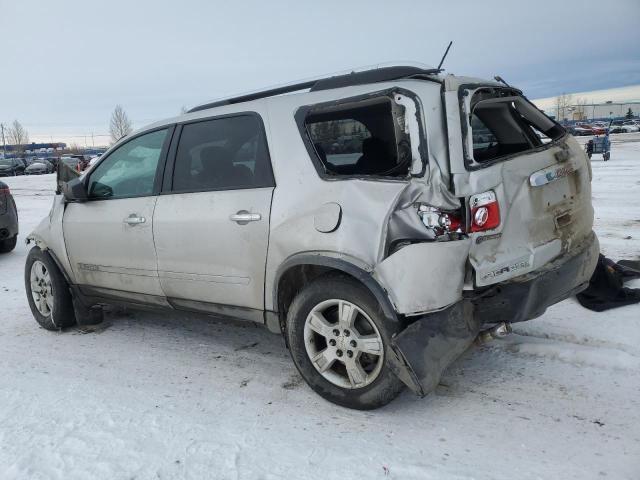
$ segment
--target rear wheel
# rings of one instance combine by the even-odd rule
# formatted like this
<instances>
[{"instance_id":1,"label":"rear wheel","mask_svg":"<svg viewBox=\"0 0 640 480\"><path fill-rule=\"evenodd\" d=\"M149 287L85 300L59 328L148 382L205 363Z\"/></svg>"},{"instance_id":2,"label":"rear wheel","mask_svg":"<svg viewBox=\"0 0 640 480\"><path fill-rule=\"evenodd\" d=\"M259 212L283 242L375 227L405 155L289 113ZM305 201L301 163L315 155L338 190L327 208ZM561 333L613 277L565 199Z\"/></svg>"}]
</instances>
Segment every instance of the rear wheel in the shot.
<instances>
[{"instance_id":1,"label":"rear wheel","mask_svg":"<svg viewBox=\"0 0 640 480\"><path fill-rule=\"evenodd\" d=\"M17 241L17 235L14 236L0 241L0 253L7 253L11 251L16 247Z\"/></svg>"},{"instance_id":2,"label":"rear wheel","mask_svg":"<svg viewBox=\"0 0 640 480\"><path fill-rule=\"evenodd\" d=\"M403 384L391 370L388 362L391 337L397 326L386 318L374 296L363 285L344 275L330 275L321 277L305 287L292 302L287 319L286 333L294 363L307 383L319 394L329 401L346 407L365 410L383 406L395 398L403 388Z\"/></svg>"},{"instance_id":3,"label":"rear wheel","mask_svg":"<svg viewBox=\"0 0 640 480\"><path fill-rule=\"evenodd\" d=\"M28 300L33 316L42 327L48 330L56 330L74 325L76 321L71 296L67 282L50 255L35 246L28 254L25 266L25 284Z\"/></svg>"}]
</instances>

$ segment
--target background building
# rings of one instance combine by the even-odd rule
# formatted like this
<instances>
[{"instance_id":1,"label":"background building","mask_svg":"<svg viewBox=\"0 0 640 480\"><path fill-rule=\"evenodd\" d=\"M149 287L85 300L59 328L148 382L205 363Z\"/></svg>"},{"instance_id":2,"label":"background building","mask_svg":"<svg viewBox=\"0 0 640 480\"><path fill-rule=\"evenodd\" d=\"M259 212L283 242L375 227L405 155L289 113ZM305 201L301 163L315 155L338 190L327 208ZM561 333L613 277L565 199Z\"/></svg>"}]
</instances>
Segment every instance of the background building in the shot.
<instances>
[{"instance_id":1,"label":"background building","mask_svg":"<svg viewBox=\"0 0 640 480\"><path fill-rule=\"evenodd\" d=\"M601 120L607 121L625 118L630 110L634 118L640 118L640 85L586 92L581 92L534 100L533 103L549 115L560 121L578 121Z\"/></svg>"}]
</instances>

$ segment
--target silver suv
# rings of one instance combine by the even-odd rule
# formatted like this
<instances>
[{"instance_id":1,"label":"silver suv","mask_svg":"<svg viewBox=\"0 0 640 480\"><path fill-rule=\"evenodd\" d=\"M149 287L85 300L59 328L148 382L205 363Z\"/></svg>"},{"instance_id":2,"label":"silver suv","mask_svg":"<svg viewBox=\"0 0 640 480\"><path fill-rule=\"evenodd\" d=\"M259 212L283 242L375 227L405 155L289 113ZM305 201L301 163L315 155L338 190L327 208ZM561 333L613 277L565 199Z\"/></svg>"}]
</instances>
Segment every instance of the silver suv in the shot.
<instances>
[{"instance_id":1,"label":"silver suv","mask_svg":"<svg viewBox=\"0 0 640 480\"><path fill-rule=\"evenodd\" d=\"M536 318L548 307L583 289L595 268L599 247L592 229L591 169L582 148L565 130L530 103L518 90L503 83L440 74L437 69L400 66L355 72L204 104L181 116L153 124L119 141L79 178L65 183L49 214L29 237L34 246L27 258L25 276L28 299L36 320L47 330L100 321L102 305L112 303L202 312L264 323L270 330L283 334L295 364L307 383L324 398L349 408L372 409L388 403L406 386L421 396L434 389L444 369L472 343L482 328Z\"/></svg>"}]
</instances>

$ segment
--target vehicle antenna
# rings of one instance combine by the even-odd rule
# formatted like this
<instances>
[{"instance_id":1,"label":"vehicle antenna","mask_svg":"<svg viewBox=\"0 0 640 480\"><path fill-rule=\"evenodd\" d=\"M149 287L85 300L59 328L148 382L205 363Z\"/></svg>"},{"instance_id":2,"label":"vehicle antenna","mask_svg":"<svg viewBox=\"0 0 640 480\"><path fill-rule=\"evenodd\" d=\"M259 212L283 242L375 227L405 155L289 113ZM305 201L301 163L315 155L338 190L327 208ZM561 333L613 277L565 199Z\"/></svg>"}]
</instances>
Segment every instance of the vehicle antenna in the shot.
<instances>
[{"instance_id":1,"label":"vehicle antenna","mask_svg":"<svg viewBox=\"0 0 640 480\"><path fill-rule=\"evenodd\" d=\"M453 42L451 41L450 41L442 58L437 68L438 72L442 71L443 69L441 68L448 53L451 46Z\"/></svg>"},{"instance_id":2,"label":"vehicle antenna","mask_svg":"<svg viewBox=\"0 0 640 480\"><path fill-rule=\"evenodd\" d=\"M502 83L508 87L510 87L510 86L501 76L497 75L495 77L494 75L494 80L496 80L498 82Z\"/></svg>"}]
</instances>

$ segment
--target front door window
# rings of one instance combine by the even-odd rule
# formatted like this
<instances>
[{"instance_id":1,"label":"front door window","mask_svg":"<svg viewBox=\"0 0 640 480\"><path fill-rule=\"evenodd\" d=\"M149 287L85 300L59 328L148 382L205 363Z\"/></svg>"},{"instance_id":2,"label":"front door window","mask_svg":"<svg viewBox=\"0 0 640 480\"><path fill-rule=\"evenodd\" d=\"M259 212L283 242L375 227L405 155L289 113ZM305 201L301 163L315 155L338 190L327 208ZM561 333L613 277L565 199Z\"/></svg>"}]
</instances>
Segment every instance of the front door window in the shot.
<instances>
[{"instance_id":1,"label":"front door window","mask_svg":"<svg viewBox=\"0 0 640 480\"><path fill-rule=\"evenodd\" d=\"M89 197L94 199L105 198L119 198L152 195L157 168L163 147L166 140L168 129L162 129L135 138L121 146L110 154L106 159L102 161L90 175L88 187Z\"/></svg>"}]
</instances>

